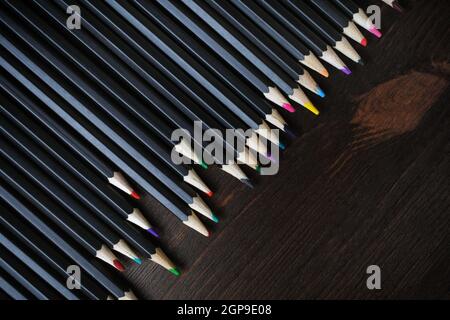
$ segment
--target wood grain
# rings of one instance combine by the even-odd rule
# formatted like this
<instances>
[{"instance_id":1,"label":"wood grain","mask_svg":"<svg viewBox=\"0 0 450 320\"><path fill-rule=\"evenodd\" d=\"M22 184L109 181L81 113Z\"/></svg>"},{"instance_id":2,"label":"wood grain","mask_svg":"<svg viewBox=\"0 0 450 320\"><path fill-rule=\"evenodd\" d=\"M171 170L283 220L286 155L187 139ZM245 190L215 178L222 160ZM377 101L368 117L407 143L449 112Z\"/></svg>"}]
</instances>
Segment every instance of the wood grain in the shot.
<instances>
[{"instance_id":1,"label":"wood grain","mask_svg":"<svg viewBox=\"0 0 450 320\"><path fill-rule=\"evenodd\" d=\"M141 266L130 266L126 276L140 297L151 299L315 299L450 298L450 233L449 202L450 145L449 101L450 7L446 0L409 1L409 10L401 15L385 5L382 10L383 38L379 41L368 35L368 49L357 47L367 63L364 67L347 62L354 72L349 78L333 71L329 80L319 79L328 96L323 100L315 100L323 113L318 119L302 111L286 116L290 124L302 131L302 135L290 144L282 156L280 172L276 176L256 177L256 189L249 190L215 168L200 173L216 192L210 203L222 220L218 225L207 224L213 231L212 237L207 239L189 230L173 218L151 198L145 198L145 210L162 232L162 247L182 267L183 275L177 279L148 262ZM369 291L366 287L366 267L373 264L380 265L382 272L382 290Z\"/></svg>"}]
</instances>

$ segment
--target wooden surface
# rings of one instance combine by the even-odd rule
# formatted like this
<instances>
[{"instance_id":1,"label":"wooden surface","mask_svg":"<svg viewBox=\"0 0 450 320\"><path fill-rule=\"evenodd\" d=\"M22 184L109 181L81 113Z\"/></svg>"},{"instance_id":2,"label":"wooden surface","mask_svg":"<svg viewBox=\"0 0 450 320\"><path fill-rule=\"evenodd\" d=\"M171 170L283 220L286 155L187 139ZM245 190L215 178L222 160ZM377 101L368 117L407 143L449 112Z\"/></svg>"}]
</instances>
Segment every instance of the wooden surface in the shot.
<instances>
[{"instance_id":1,"label":"wooden surface","mask_svg":"<svg viewBox=\"0 0 450 320\"><path fill-rule=\"evenodd\" d=\"M302 131L302 135L290 144L282 156L280 172L276 176L256 177L256 189L250 190L215 168L200 173L216 192L210 203L222 220L218 225L207 224L213 231L212 238L205 238L185 227L148 197L145 199L148 215L163 232L162 248L182 267L183 275L177 278L148 262L141 266L131 266L126 274L139 297L153 299L265 299L450 298L450 212L449 208L450 138L449 108L450 94L448 87L450 68L450 4L446 1L409 1L409 10L402 15L383 5L382 14L383 38L378 41L367 33L369 45L366 49L354 44L367 62L364 68L346 60L355 73L350 78L333 71L329 80L319 79L327 94L325 100L314 99L323 113L317 118L303 111L285 115L291 125ZM377 264L381 268L382 290L369 291L366 287L366 267Z\"/></svg>"}]
</instances>

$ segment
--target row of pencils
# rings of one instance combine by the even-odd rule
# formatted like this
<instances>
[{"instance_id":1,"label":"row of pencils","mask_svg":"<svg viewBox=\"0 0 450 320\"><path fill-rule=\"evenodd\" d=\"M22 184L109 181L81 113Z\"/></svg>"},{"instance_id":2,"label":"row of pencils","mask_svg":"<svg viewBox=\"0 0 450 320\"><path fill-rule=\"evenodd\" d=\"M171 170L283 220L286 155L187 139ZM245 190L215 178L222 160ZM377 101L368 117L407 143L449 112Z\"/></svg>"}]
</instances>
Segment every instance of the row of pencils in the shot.
<instances>
[{"instance_id":1,"label":"row of pencils","mask_svg":"<svg viewBox=\"0 0 450 320\"><path fill-rule=\"evenodd\" d=\"M197 144L204 153L209 153L203 141L172 141L171 136L174 129L183 128L194 138L193 121L201 121L204 129L253 129L252 136L237 135L246 147L240 149L223 139L223 150L237 162L217 164L221 170L252 188L252 181L238 163L260 172L262 168L257 158L272 161L271 148L285 149L284 138L296 136L283 117L282 112L294 112L300 105L315 114L320 114L305 91L321 97L326 95L309 71L329 78L329 66L349 75L351 70L337 53L356 63L364 64L353 44L367 46L368 41L360 29L364 29L378 38L382 35L360 7L351 0L256 0L252 1L194 0L77 1L81 29L67 29L68 8L73 4L65 0L38 0L26 1L0 0L0 107L1 113L0 184L0 290L13 299L83 299L136 299L135 295L112 277L108 265L120 272L126 269L121 261L125 256L140 265L147 258L176 275L180 275L178 268L152 240L159 238L159 234L138 207L141 192L150 195L188 227L205 236L211 234L197 214L217 223L219 217L202 198L201 193L212 198L213 192L197 173L198 166L206 170L209 165L194 149ZM79 266L84 273L77 292L66 286L67 268L72 265ZM175 164L171 159L172 149L190 159L195 165ZM281 130L283 136L269 134L272 127ZM395 8L400 8L396 1L384 1Z\"/></svg>"}]
</instances>

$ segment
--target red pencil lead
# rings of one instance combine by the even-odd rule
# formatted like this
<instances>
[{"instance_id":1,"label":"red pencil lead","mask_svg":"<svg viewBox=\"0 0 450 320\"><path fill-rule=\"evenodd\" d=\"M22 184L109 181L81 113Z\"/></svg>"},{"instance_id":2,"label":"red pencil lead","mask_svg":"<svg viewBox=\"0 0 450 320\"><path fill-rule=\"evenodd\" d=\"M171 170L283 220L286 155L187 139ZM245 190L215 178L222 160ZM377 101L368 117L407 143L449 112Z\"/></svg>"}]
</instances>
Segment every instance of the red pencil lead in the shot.
<instances>
[{"instance_id":1,"label":"red pencil lead","mask_svg":"<svg viewBox=\"0 0 450 320\"><path fill-rule=\"evenodd\" d=\"M119 260L115 259L114 258L113 263L116 269L122 272L125 271L125 267L123 265Z\"/></svg>"},{"instance_id":2,"label":"red pencil lead","mask_svg":"<svg viewBox=\"0 0 450 320\"><path fill-rule=\"evenodd\" d=\"M135 199L140 200L141 199L139 195L134 191L132 191L130 195Z\"/></svg>"}]
</instances>

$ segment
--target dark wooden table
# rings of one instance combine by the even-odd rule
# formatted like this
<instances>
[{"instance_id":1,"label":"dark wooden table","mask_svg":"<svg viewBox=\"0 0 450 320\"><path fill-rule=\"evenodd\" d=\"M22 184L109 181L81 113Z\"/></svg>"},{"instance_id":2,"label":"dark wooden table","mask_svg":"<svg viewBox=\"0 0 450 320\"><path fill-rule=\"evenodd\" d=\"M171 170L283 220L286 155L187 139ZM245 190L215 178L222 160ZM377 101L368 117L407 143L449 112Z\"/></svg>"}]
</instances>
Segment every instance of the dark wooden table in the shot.
<instances>
[{"instance_id":1,"label":"dark wooden table","mask_svg":"<svg viewBox=\"0 0 450 320\"><path fill-rule=\"evenodd\" d=\"M367 62L364 68L347 61L355 73L348 77L333 71L329 80L319 79L328 96L323 100L315 99L323 114L317 118L303 111L286 115L291 125L302 131L301 136L291 143L282 155L280 172L274 176L256 177L256 187L252 191L215 168L200 173L217 192L210 203L222 220L218 225L207 224L213 231L212 238L205 238L184 226L149 198L145 199L149 216L163 232L162 246L181 267L184 275L177 278L148 262L141 266L131 266L126 274L139 297L151 299L311 299L450 298L450 203L449 199L450 163L449 83L450 63L450 5L447 0L409 1L409 10L402 15L383 5L382 14L383 38L378 41L368 34L369 46L365 49L354 44ZM368 290L366 285L368 265L378 265L381 269L381 290Z\"/></svg>"}]
</instances>

